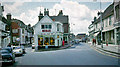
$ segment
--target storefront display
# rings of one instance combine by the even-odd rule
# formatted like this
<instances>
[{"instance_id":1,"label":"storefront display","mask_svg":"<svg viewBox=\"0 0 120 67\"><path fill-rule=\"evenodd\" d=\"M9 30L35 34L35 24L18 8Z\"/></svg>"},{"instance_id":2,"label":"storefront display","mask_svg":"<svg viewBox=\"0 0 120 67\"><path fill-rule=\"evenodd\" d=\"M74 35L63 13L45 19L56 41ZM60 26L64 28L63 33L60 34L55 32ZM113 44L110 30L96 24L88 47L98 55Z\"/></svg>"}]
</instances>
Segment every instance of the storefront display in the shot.
<instances>
[{"instance_id":1,"label":"storefront display","mask_svg":"<svg viewBox=\"0 0 120 67\"><path fill-rule=\"evenodd\" d=\"M55 40L53 36L52 36L40 35L42 36L38 36L38 45L44 46L47 45L55 45Z\"/></svg>"}]
</instances>

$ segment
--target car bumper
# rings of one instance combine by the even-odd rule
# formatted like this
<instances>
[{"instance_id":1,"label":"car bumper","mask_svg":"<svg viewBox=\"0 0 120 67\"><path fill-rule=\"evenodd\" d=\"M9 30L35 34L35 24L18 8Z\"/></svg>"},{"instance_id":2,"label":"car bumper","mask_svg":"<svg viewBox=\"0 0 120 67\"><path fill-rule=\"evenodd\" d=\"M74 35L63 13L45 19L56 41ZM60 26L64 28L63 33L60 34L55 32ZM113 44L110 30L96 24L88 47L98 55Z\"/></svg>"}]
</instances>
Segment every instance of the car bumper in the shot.
<instances>
[{"instance_id":1,"label":"car bumper","mask_svg":"<svg viewBox=\"0 0 120 67\"><path fill-rule=\"evenodd\" d=\"M9 62L12 62L14 60L1 60L0 62L7 62L5 63Z\"/></svg>"},{"instance_id":2,"label":"car bumper","mask_svg":"<svg viewBox=\"0 0 120 67\"><path fill-rule=\"evenodd\" d=\"M24 53L23 52L14 52L15 55L19 55Z\"/></svg>"}]
</instances>

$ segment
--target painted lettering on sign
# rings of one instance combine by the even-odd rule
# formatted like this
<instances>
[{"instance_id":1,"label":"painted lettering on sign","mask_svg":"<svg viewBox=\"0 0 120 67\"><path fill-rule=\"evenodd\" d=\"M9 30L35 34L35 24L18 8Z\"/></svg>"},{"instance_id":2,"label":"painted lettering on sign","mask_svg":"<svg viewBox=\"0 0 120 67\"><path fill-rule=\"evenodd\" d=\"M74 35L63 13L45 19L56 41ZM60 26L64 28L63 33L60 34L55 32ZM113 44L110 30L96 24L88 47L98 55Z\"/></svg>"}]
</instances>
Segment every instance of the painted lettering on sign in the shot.
<instances>
[{"instance_id":1,"label":"painted lettering on sign","mask_svg":"<svg viewBox=\"0 0 120 67\"><path fill-rule=\"evenodd\" d=\"M51 32L51 30L42 30L42 32Z\"/></svg>"}]
</instances>

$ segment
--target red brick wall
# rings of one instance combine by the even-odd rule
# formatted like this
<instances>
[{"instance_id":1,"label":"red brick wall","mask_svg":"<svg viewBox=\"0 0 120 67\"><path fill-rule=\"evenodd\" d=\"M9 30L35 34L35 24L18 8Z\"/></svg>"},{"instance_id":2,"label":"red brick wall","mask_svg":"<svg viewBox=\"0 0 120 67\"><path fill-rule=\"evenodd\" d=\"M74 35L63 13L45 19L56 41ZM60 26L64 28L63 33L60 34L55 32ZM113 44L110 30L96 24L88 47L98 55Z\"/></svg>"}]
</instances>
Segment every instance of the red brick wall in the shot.
<instances>
[{"instance_id":1,"label":"red brick wall","mask_svg":"<svg viewBox=\"0 0 120 67\"><path fill-rule=\"evenodd\" d=\"M64 33L68 33L69 31L69 24L63 24L64 29Z\"/></svg>"},{"instance_id":2,"label":"red brick wall","mask_svg":"<svg viewBox=\"0 0 120 67\"><path fill-rule=\"evenodd\" d=\"M15 22L11 22L11 28L13 29L19 29L20 28L19 25ZM19 32L21 31L18 30L18 33L12 33L13 36L19 36Z\"/></svg>"}]
</instances>

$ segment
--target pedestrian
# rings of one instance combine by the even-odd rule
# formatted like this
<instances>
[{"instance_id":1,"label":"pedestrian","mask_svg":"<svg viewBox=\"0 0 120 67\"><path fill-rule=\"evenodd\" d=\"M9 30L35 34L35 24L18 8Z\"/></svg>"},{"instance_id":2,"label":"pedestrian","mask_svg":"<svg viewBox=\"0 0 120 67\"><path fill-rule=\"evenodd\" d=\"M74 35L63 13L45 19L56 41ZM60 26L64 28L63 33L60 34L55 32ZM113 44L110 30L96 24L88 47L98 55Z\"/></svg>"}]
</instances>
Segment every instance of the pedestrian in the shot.
<instances>
[{"instance_id":1,"label":"pedestrian","mask_svg":"<svg viewBox=\"0 0 120 67\"><path fill-rule=\"evenodd\" d=\"M106 40L106 46L108 46L108 42Z\"/></svg>"},{"instance_id":2,"label":"pedestrian","mask_svg":"<svg viewBox=\"0 0 120 67\"><path fill-rule=\"evenodd\" d=\"M64 46L64 39L62 42L62 46Z\"/></svg>"},{"instance_id":3,"label":"pedestrian","mask_svg":"<svg viewBox=\"0 0 120 67\"><path fill-rule=\"evenodd\" d=\"M93 42L92 40L94 46L95 44L96 46L96 41L93 37Z\"/></svg>"}]
</instances>

